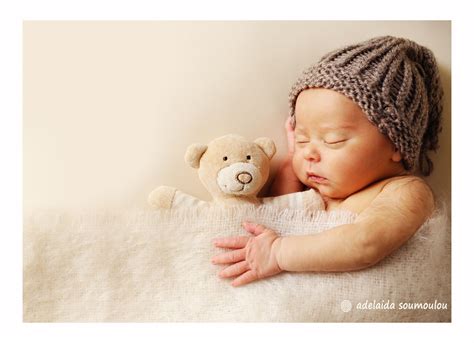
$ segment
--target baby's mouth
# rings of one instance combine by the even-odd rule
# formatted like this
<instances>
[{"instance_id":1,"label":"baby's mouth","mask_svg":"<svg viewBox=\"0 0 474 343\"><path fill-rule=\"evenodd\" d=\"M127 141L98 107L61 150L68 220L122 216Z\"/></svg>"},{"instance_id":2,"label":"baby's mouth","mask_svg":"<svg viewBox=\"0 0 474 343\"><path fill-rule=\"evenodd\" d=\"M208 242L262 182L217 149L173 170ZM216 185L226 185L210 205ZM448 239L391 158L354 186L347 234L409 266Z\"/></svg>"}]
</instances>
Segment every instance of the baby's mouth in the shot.
<instances>
[{"instance_id":1,"label":"baby's mouth","mask_svg":"<svg viewBox=\"0 0 474 343\"><path fill-rule=\"evenodd\" d=\"M319 184L323 184L327 183L328 180L327 179L323 177L310 172L308 172L307 175L308 179L311 181L315 182Z\"/></svg>"}]
</instances>

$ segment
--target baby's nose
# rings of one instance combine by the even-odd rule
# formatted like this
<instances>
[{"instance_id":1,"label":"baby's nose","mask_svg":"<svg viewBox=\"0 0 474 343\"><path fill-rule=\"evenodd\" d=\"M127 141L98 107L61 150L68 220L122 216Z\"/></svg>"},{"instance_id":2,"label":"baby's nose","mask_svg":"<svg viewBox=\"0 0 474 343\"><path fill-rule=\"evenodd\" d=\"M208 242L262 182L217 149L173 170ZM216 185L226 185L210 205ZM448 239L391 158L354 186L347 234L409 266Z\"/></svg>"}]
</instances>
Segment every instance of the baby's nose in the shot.
<instances>
[{"instance_id":1,"label":"baby's nose","mask_svg":"<svg viewBox=\"0 0 474 343\"><path fill-rule=\"evenodd\" d=\"M319 162L321 160L321 156L319 152L315 147L310 146L306 148L304 152L304 158L309 161L315 162Z\"/></svg>"},{"instance_id":2,"label":"baby's nose","mask_svg":"<svg viewBox=\"0 0 474 343\"><path fill-rule=\"evenodd\" d=\"M238 182L239 181L244 184L247 184L251 182L252 181L252 177L250 173L246 172L242 172L237 175Z\"/></svg>"}]
</instances>

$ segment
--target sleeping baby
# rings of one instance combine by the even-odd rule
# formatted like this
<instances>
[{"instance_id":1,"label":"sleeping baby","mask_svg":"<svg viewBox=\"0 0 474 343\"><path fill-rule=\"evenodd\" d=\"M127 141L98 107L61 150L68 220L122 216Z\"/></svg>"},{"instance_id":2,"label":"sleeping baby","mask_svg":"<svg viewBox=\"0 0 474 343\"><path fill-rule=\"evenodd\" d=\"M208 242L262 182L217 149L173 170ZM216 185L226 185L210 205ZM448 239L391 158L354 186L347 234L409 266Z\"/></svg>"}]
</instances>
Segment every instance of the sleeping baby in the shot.
<instances>
[{"instance_id":1,"label":"sleeping baby","mask_svg":"<svg viewBox=\"0 0 474 343\"><path fill-rule=\"evenodd\" d=\"M286 271L293 272L351 271L366 268L377 263L404 244L434 211L435 203L431 189L421 177L429 175L434 168L427 152L438 149L443 92L440 84L438 67L435 58L430 50L408 39L384 36L344 47L327 54L317 63L306 70L293 86L290 93L290 116L285 123L288 139L288 154L275 178L270 191L273 196L311 189L317 190L323 199L326 211L345 210L358 214L355 221L314 235L289 236L281 237L274 230L255 223L246 222L242 225L252 235L214 239L215 246L232 250L212 257L212 264L228 264L219 274L222 278L234 278L231 285L239 286Z\"/></svg>"}]
</instances>

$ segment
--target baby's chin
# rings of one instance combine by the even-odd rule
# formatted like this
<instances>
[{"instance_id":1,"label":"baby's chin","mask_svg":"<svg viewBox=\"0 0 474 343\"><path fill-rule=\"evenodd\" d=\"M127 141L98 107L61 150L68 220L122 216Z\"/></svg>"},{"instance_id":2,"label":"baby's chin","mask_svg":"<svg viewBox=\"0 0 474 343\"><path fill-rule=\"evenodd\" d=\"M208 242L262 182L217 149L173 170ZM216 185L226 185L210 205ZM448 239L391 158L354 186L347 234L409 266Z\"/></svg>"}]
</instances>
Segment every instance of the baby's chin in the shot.
<instances>
[{"instance_id":1,"label":"baby's chin","mask_svg":"<svg viewBox=\"0 0 474 343\"><path fill-rule=\"evenodd\" d=\"M348 197L350 193L339 188L337 188L337 182L334 182L334 180L327 180L323 183L320 183L308 180L308 178L299 179L308 189L313 189L319 193L325 198L338 199L344 199Z\"/></svg>"},{"instance_id":2,"label":"baby's chin","mask_svg":"<svg viewBox=\"0 0 474 343\"><path fill-rule=\"evenodd\" d=\"M343 192L339 190L327 185L316 185L318 186L312 185L307 185L308 188L311 188L318 192L322 197L332 199L344 199L348 197L350 195Z\"/></svg>"},{"instance_id":3,"label":"baby's chin","mask_svg":"<svg viewBox=\"0 0 474 343\"><path fill-rule=\"evenodd\" d=\"M327 180L321 183L311 181L306 178L300 181L309 189L313 189L319 193L322 197L336 200L340 200L345 199L365 187L358 187L352 184L348 183L343 183L337 180Z\"/></svg>"}]
</instances>

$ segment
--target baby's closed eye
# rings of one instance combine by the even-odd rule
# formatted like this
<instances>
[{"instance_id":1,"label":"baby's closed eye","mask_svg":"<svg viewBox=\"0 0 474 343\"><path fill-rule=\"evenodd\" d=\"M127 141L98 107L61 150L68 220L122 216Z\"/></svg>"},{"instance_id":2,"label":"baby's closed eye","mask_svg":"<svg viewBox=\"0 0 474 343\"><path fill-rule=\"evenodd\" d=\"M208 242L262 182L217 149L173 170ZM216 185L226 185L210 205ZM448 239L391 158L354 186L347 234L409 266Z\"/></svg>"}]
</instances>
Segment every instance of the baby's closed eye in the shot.
<instances>
[{"instance_id":1,"label":"baby's closed eye","mask_svg":"<svg viewBox=\"0 0 474 343\"><path fill-rule=\"evenodd\" d=\"M347 141L349 139L338 139L334 140L335 139L331 140L324 140L324 143L330 145L334 145L341 144Z\"/></svg>"},{"instance_id":2,"label":"baby's closed eye","mask_svg":"<svg viewBox=\"0 0 474 343\"><path fill-rule=\"evenodd\" d=\"M309 139L296 139L295 142L297 143L301 143L299 144L304 143L308 143L309 141Z\"/></svg>"},{"instance_id":3,"label":"baby's closed eye","mask_svg":"<svg viewBox=\"0 0 474 343\"><path fill-rule=\"evenodd\" d=\"M311 140L308 137L300 134L295 136L295 142L298 143L307 143Z\"/></svg>"},{"instance_id":4,"label":"baby's closed eye","mask_svg":"<svg viewBox=\"0 0 474 343\"><path fill-rule=\"evenodd\" d=\"M346 138L339 138L337 139L323 139L322 142L326 145L334 146L339 145L341 145L347 141L349 140ZM302 144L309 143L310 141L310 139L305 137L298 137L294 140L298 144Z\"/></svg>"}]
</instances>

